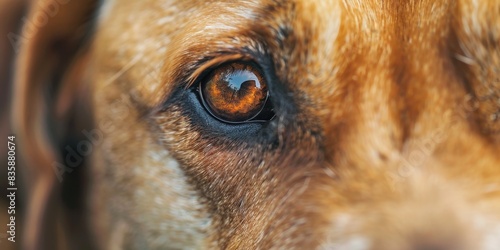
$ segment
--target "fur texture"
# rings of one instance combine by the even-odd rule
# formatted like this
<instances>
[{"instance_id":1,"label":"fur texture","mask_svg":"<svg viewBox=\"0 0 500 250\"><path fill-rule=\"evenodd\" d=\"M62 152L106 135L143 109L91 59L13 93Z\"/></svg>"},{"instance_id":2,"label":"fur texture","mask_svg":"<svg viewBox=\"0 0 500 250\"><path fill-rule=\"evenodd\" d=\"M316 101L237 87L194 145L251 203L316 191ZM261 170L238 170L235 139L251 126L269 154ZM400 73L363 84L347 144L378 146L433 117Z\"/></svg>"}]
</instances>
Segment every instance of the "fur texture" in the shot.
<instances>
[{"instance_id":1,"label":"fur texture","mask_svg":"<svg viewBox=\"0 0 500 250\"><path fill-rule=\"evenodd\" d=\"M356 0L302 1L193 1L122 0L104 1L90 37L87 50L74 59L82 70L78 78L88 87L95 133L101 140L94 145L85 193L86 218L90 221L91 236L99 249L395 249L464 249L491 250L500 248L500 0L458 0L360 1ZM202 120L189 102L189 88L203 72L222 63L236 60L253 60L264 68L271 80L270 89L276 112L276 119L257 129L252 124L226 133L226 125ZM42 62L32 55L42 47L39 40L32 40L21 55L18 77L19 86L28 86L47 76L34 70ZM56 183L49 160L42 160L49 163L38 178L49 178ZM23 87L18 87L17 101L26 100ZM62 7L61 14L70 13L71 3ZM18 133L29 133L29 127L21 126ZM82 24L88 19L69 16ZM17 114L27 114L20 107ZM32 152L44 147L35 145ZM40 152L33 157L48 156ZM18 116L18 124L26 122Z\"/></svg>"}]
</instances>

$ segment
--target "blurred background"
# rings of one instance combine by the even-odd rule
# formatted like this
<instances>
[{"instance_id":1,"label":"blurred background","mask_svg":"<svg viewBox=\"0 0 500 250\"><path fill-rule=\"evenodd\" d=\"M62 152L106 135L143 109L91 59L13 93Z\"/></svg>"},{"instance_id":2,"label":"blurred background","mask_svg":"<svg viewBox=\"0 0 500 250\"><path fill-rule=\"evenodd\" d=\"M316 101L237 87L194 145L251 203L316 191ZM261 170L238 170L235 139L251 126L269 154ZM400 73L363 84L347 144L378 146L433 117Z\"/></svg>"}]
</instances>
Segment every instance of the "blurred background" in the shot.
<instances>
[{"instance_id":1,"label":"blurred background","mask_svg":"<svg viewBox=\"0 0 500 250\"><path fill-rule=\"evenodd\" d=\"M0 204L0 238L0 249L5 250L16 249L20 244L14 244L7 240L8 207L7 196L7 136L12 133L10 126L10 104L12 100L12 89L13 67L16 51L8 35L11 34L19 34L22 24L22 18L26 13L29 0L0 0L0 33L1 37L0 42L0 138L4 139L0 145L0 162L2 162L0 169L0 187L1 191ZM21 215L17 215L22 212L22 201L21 196L22 190L18 190L16 202L16 234L20 232ZM18 169L20 166L21 162L18 162ZM16 240L20 238L16 237Z\"/></svg>"},{"instance_id":2,"label":"blurred background","mask_svg":"<svg viewBox=\"0 0 500 250\"><path fill-rule=\"evenodd\" d=\"M81 11L83 21L73 23L67 20L74 17L64 11L73 8L81 10L82 3L99 3L93 0L70 1L66 0L0 0L0 161L0 250L25 249L94 249L90 239L90 233L85 215L84 197L83 192L86 183L87 163L84 158L79 167L61 181L57 181L52 164L62 155L64 147L73 147L85 138L81 131L92 127L92 122L89 118L89 108L84 85L80 84L80 64L73 64L75 55L85 49L84 42L93 22L92 11L95 5ZM12 108L16 59L19 55L20 44L33 44L37 50L54 52L39 57L41 66L49 65L48 61L57 62L54 77L36 81L29 77L23 81L30 85L25 89L33 95L20 95L23 103L32 101L32 106L28 105L15 107L24 107L26 120L16 118L20 127L36 127L43 128L42 134L27 134L23 128L12 127ZM16 198L15 203L16 243L8 241L9 206L8 191L8 159L7 138L10 134L16 136ZM46 7L50 4L56 8L50 15L50 20L36 28L35 33L42 34L26 43L21 38L30 32L23 33L22 28L25 23L30 23L40 13L46 11L39 6ZM67 33L63 34L60 43L44 43L37 39L43 38L52 23L65 25ZM64 72L70 67L76 69L69 79L68 89L58 90ZM28 76L37 75L32 71L23 71ZM39 140L46 135L51 138L47 141ZM72 98L57 98L64 95ZM22 130L24 135L15 134ZM34 71L40 71L38 67L34 67ZM26 66L29 62L17 65ZM63 110L60 114L55 110ZM45 162L39 160L49 159Z\"/></svg>"}]
</instances>

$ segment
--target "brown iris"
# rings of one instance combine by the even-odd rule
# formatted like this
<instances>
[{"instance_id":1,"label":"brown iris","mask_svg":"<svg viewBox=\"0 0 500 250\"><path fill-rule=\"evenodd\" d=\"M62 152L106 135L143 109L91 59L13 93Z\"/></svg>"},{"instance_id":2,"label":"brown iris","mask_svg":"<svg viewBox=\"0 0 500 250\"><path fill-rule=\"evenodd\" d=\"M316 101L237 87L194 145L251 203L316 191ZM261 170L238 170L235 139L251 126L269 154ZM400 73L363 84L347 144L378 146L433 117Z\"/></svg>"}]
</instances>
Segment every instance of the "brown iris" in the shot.
<instances>
[{"instance_id":1,"label":"brown iris","mask_svg":"<svg viewBox=\"0 0 500 250\"><path fill-rule=\"evenodd\" d=\"M232 63L223 65L210 73L201 84L201 96L210 113L219 119L228 122L243 122L248 121L257 116L261 112L265 105L268 97L268 91L267 84L261 72L258 68L246 63Z\"/></svg>"}]
</instances>

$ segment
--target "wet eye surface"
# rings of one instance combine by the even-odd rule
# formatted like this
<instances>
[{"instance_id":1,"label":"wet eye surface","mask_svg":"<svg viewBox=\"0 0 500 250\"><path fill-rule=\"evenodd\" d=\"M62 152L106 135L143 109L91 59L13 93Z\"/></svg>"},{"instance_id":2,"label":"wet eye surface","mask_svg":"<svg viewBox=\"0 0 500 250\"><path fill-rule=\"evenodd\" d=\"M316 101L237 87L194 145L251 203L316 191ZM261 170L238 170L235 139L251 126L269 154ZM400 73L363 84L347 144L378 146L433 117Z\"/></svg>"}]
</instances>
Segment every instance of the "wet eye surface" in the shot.
<instances>
[{"instance_id":1,"label":"wet eye surface","mask_svg":"<svg viewBox=\"0 0 500 250\"><path fill-rule=\"evenodd\" d=\"M262 122L268 121L274 117L274 113L269 98L268 85L262 72L257 66L250 63L242 62L234 62L222 65L210 72L200 83L198 89L203 104L206 110L214 117L224 122L229 123Z\"/></svg>"}]
</instances>

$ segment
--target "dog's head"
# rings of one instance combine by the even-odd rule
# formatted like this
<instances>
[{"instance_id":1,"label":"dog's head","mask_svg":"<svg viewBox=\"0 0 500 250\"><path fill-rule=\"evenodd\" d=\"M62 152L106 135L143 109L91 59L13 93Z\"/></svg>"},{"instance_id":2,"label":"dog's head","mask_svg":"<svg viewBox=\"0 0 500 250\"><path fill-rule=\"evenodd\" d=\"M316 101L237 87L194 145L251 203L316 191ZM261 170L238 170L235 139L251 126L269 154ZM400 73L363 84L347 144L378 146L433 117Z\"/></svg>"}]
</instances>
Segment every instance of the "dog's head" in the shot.
<instances>
[{"instance_id":1,"label":"dog's head","mask_svg":"<svg viewBox=\"0 0 500 250\"><path fill-rule=\"evenodd\" d=\"M500 1L430 1L300 1L104 1L98 7L94 1L70 1L54 0L35 4L30 14L34 21L45 14L48 18L22 46L19 62L16 111L18 130L32 162L37 162L33 185L45 195L68 190L57 186L71 180L83 166L79 159L92 156L90 168L85 168L83 212L91 233L100 248L163 249L223 248L234 249L475 249L490 250L500 248ZM79 116L79 110L70 100L82 92L72 84L76 78L88 89L93 127L75 131L81 137L70 146L63 144L67 130L52 131L50 141L45 135L46 127L68 128L68 111ZM30 199L31 203L49 210L39 194ZM33 209L27 218L35 222L45 214ZM46 148L47 144L62 146L61 154ZM30 230L31 243L41 230ZM48 92L55 93L57 98L42 96ZM43 121L44 127L32 122Z\"/></svg>"}]
</instances>

